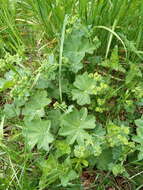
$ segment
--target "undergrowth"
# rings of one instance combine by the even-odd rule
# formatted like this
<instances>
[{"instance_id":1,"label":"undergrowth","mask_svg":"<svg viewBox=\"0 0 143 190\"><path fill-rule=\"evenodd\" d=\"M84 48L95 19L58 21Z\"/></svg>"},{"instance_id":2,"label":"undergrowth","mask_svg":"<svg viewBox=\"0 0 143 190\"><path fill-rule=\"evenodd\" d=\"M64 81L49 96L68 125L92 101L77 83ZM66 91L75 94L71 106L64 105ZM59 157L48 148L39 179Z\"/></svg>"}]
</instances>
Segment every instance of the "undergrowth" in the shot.
<instances>
[{"instance_id":1,"label":"undergrowth","mask_svg":"<svg viewBox=\"0 0 143 190\"><path fill-rule=\"evenodd\" d=\"M143 138L143 87L142 40L143 4L141 0L72 0L44 0L0 0L0 107L0 190L6 190L83 190L103 190L110 189L140 190L143 186L142 182Z\"/></svg>"}]
</instances>

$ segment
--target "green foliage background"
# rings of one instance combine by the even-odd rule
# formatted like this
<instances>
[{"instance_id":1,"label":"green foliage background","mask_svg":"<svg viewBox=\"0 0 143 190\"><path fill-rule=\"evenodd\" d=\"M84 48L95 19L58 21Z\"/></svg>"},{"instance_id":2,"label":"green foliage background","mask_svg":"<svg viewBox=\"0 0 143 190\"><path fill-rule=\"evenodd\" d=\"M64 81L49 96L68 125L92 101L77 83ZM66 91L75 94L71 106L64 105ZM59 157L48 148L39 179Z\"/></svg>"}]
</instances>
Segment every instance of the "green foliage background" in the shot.
<instances>
[{"instance_id":1,"label":"green foliage background","mask_svg":"<svg viewBox=\"0 0 143 190\"><path fill-rule=\"evenodd\" d=\"M138 190L143 187L142 183L143 137L143 76L143 55L142 47L143 29L143 4L141 0L54 0L0 0L0 120L0 189L23 190L46 190L67 189L71 190L90 189L102 190L111 187L117 189L133 189ZM123 186L117 182L121 178ZM83 175L88 174L87 178Z\"/></svg>"}]
</instances>

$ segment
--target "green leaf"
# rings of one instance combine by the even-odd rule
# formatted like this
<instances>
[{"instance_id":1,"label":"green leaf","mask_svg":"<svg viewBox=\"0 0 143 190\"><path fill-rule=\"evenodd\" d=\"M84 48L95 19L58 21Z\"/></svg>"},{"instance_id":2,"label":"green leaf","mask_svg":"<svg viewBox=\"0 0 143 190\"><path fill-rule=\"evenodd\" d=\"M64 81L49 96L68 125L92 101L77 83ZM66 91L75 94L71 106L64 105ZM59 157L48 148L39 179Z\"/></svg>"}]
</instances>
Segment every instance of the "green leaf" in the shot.
<instances>
[{"instance_id":1,"label":"green leaf","mask_svg":"<svg viewBox=\"0 0 143 190\"><path fill-rule=\"evenodd\" d=\"M51 129L52 133L57 134L60 124L60 120L61 114L59 109L55 109L57 110L50 110L48 113L48 117L50 121L51 119Z\"/></svg>"},{"instance_id":2,"label":"green leaf","mask_svg":"<svg viewBox=\"0 0 143 190\"><path fill-rule=\"evenodd\" d=\"M143 119L142 118L140 119L135 120L135 123L138 128L135 130L137 130L137 134L133 139L134 141L139 143L143 145ZM143 147L142 146L142 148L143 148Z\"/></svg>"},{"instance_id":3,"label":"green leaf","mask_svg":"<svg viewBox=\"0 0 143 190\"><path fill-rule=\"evenodd\" d=\"M48 185L50 184L57 180L59 178L60 172L59 173L58 168L59 164L57 159L51 154L50 154L47 160L44 160L40 161L40 167L42 171L42 176L40 177L40 181L39 183L40 189L45 189L43 188L47 187L47 183Z\"/></svg>"},{"instance_id":4,"label":"green leaf","mask_svg":"<svg viewBox=\"0 0 143 190\"><path fill-rule=\"evenodd\" d=\"M133 63L130 63L130 69L127 74L126 77L126 84L127 84L133 81L135 77L140 78L142 78L142 73L140 69L138 64L136 63L137 64Z\"/></svg>"},{"instance_id":5,"label":"green leaf","mask_svg":"<svg viewBox=\"0 0 143 190\"><path fill-rule=\"evenodd\" d=\"M77 103L80 105L90 104L91 101L90 98L89 94L84 93L84 92L79 90L73 89L72 92L73 100L77 100Z\"/></svg>"},{"instance_id":6,"label":"green leaf","mask_svg":"<svg viewBox=\"0 0 143 190\"><path fill-rule=\"evenodd\" d=\"M30 97L30 100L26 103L22 113L26 116L31 117L32 120L34 116L37 115L40 117L42 117L44 114L44 109L42 109L52 101L48 98L47 97L47 92L43 90L39 91L37 90L34 95Z\"/></svg>"},{"instance_id":7,"label":"green leaf","mask_svg":"<svg viewBox=\"0 0 143 190\"><path fill-rule=\"evenodd\" d=\"M15 85L16 73L13 71L11 70L9 71L4 74L4 78L0 78L0 91L4 91L5 90L11 88Z\"/></svg>"},{"instance_id":8,"label":"green leaf","mask_svg":"<svg viewBox=\"0 0 143 190\"><path fill-rule=\"evenodd\" d=\"M143 128L143 119L139 119L135 120L135 123L138 127Z\"/></svg>"},{"instance_id":9,"label":"green leaf","mask_svg":"<svg viewBox=\"0 0 143 190\"><path fill-rule=\"evenodd\" d=\"M56 157L60 157L66 154L70 154L71 153L71 149L67 142L64 140L58 140L55 142L55 146L57 150L56 151Z\"/></svg>"},{"instance_id":10,"label":"green leaf","mask_svg":"<svg viewBox=\"0 0 143 190\"><path fill-rule=\"evenodd\" d=\"M137 133L137 135L133 137L133 141L137 142L138 143L137 150L139 150L138 159L141 160L143 159L143 117L140 119L135 120L135 123L138 128L136 129Z\"/></svg>"},{"instance_id":11,"label":"green leaf","mask_svg":"<svg viewBox=\"0 0 143 190\"><path fill-rule=\"evenodd\" d=\"M15 82L12 80L8 80L1 78L0 79L0 91L3 91L14 86Z\"/></svg>"},{"instance_id":12,"label":"green leaf","mask_svg":"<svg viewBox=\"0 0 143 190\"><path fill-rule=\"evenodd\" d=\"M79 143L83 143L84 139L88 139L89 137L89 133L85 130L87 129L91 129L95 128L95 120L94 116L90 115L87 115L87 110L86 108L82 108L80 111L76 109L70 113L63 116L61 122L61 128L59 132L59 135L68 137L68 140L69 144L73 144L76 140Z\"/></svg>"},{"instance_id":13,"label":"green leaf","mask_svg":"<svg viewBox=\"0 0 143 190\"><path fill-rule=\"evenodd\" d=\"M75 81L74 84L74 86L78 89L73 89L72 92L73 100L77 100L77 103L80 105L90 104L90 96L88 95L92 94L96 84L94 80L93 79L92 77L91 79L86 71L83 75L79 75L77 76Z\"/></svg>"},{"instance_id":14,"label":"green leaf","mask_svg":"<svg viewBox=\"0 0 143 190\"><path fill-rule=\"evenodd\" d=\"M42 60L41 67L40 71L39 72L40 76L38 78L36 82L35 80L36 84L35 87L39 89L45 89L50 87L52 81L55 80L56 76L57 73L55 72L57 68L57 64L53 54L50 54L47 59Z\"/></svg>"},{"instance_id":15,"label":"green leaf","mask_svg":"<svg viewBox=\"0 0 143 190\"><path fill-rule=\"evenodd\" d=\"M69 68L72 72L76 73L81 69L83 68L83 64L81 62L84 57L85 57L85 53L93 53L94 50L98 48L100 44L98 39L96 37L94 44L88 39L84 31L83 29L83 31L78 28L79 29L74 29L71 34L69 34L65 41L64 50L64 57L68 58L69 64Z\"/></svg>"},{"instance_id":16,"label":"green leaf","mask_svg":"<svg viewBox=\"0 0 143 190\"><path fill-rule=\"evenodd\" d=\"M41 148L47 151L49 150L49 145L54 139L53 135L50 132L51 122L48 120L44 120L36 119L32 121L25 121L25 128L23 130L23 134L28 145L31 150L36 144L38 148L38 149L42 149Z\"/></svg>"},{"instance_id":17,"label":"green leaf","mask_svg":"<svg viewBox=\"0 0 143 190\"><path fill-rule=\"evenodd\" d=\"M98 169L104 170L108 170L108 165L113 162L112 154L112 150L110 149L107 149L103 150L101 155L97 158L97 160L96 164Z\"/></svg>"},{"instance_id":18,"label":"green leaf","mask_svg":"<svg viewBox=\"0 0 143 190\"><path fill-rule=\"evenodd\" d=\"M50 81L47 79L49 78L47 78L42 75L42 77L41 75L37 81L36 86L37 89L45 89L49 87L49 85Z\"/></svg>"},{"instance_id":19,"label":"green leaf","mask_svg":"<svg viewBox=\"0 0 143 190\"><path fill-rule=\"evenodd\" d=\"M111 122L110 121L107 125L107 140L109 144L111 147L123 145L128 145L130 144L128 140L129 136L128 138L129 132L129 127L127 127L123 125L119 126Z\"/></svg>"},{"instance_id":20,"label":"green leaf","mask_svg":"<svg viewBox=\"0 0 143 190\"><path fill-rule=\"evenodd\" d=\"M118 51L118 47L116 46L113 50L111 56L109 60L106 60L101 63L102 66L110 68L112 70L123 72L125 72L125 69L124 69L119 61Z\"/></svg>"},{"instance_id":21,"label":"green leaf","mask_svg":"<svg viewBox=\"0 0 143 190\"><path fill-rule=\"evenodd\" d=\"M14 117L15 117L19 116L20 112L20 111L19 107L15 106L15 104L13 103L11 104L5 104L4 108L4 112L7 118L10 119Z\"/></svg>"},{"instance_id":22,"label":"green leaf","mask_svg":"<svg viewBox=\"0 0 143 190\"><path fill-rule=\"evenodd\" d=\"M70 159L68 158L64 160L65 161L59 163L55 156L51 155L48 158L48 160L45 160L40 163L42 171L43 171L42 176L40 179L40 189L44 189L44 187L46 187L50 184L54 183L57 179L60 179L62 186L66 187L67 186L69 182L77 178L78 176L76 172L72 169L72 163Z\"/></svg>"},{"instance_id":23,"label":"green leaf","mask_svg":"<svg viewBox=\"0 0 143 190\"><path fill-rule=\"evenodd\" d=\"M73 100L77 100L77 103L80 105L90 104L90 95L102 95L103 97L104 93L106 95L109 90L109 88L108 81L101 75L96 72L97 73L92 73L88 74L86 71L84 74L80 75L77 76L75 81L74 84L75 89L72 90L72 96Z\"/></svg>"},{"instance_id":24,"label":"green leaf","mask_svg":"<svg viewBox=\"0 0 143 190\"><path fill-rule=\"evenodd\" d=\"M125 172L125 169L123 165L121 164L115 164L111 163L110 165L109 163L109 170L111 170L116 177L118 174L123 174L121 173Z\"/></svg>"},{"instance_id":25,"label":"green leaf","mask_svg":"<svg viewBox=\"0 0 143 190\"><path fill-rule=\"evenodd\" d=\"M71 181L77 178L78 176L77 174L74 170L70 170L70 171L65 174L66 175L62 175L60 176L61 182L61 184L64 186L62 187L66 187L68 185L69 181Z\"/></svg>"}]
</instances>

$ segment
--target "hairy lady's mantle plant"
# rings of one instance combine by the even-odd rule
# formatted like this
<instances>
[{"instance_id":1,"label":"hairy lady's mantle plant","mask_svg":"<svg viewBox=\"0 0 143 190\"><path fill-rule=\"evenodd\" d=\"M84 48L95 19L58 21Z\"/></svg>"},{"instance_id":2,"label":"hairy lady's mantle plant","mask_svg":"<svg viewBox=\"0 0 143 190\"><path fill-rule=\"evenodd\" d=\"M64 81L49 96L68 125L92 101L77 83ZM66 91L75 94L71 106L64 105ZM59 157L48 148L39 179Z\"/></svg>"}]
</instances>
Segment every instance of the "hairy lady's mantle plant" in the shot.
<instances>
[{"instance_id":1,"label":"hairy lady's mantle plant","mask_svg":"<svg viewBox=\"0 0 143 190\"><path fill-rule=\"evenodd\" d=\"M135 120L139 118L140 114L136 114L136 109L142 107L143 93L142 81L137 82L142 75L140 68L135 65L123 65L120 61L117 46L112 53L110 59L99 62L93 61L89 64L88 60L101 44L98 38L92 37L92 32L90 32L82 25L77 25L66 33L65 42L63 52L64 59L61 72L62 96L63 102L59 103L58 72L57 55L51 54L39 64L37 61L34 71L29 67L21 67L22 60L18 55L14 56L9 54L0 60L1 64L0 92L7 94L3 108L2 115L4 115L8 124L12 119L14 123L20 123L27 151L38 152L40 159L35 160L42 173L39 179L39 188L43 189L53 184L60 184L65 188L73 181L77 181L85 168L99 169L111 172L115 175L122 174L126 176L129 175L124 164L128 157L136 150L139 152L138 159L142 159L142 119L135 121L137 128L137 135L134 137L131 127ZM133 67L140 71L140 74L132 73ZM95 64L95 71L89 72L93 67Z\"/></svg>"}]
</instances>

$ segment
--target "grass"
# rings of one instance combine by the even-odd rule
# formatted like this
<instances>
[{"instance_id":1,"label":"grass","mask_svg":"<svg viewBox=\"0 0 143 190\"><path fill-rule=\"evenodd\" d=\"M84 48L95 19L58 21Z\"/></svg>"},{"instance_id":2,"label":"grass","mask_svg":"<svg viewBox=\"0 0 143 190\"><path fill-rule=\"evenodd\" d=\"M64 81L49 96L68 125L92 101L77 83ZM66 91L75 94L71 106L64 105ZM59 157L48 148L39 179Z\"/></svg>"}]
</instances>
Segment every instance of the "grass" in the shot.
<instances>
[{"instance_id":1,"label":"grass","mask_svg":"<svg viewBox=\"0 0 143 190\"><path fill-rule=\"evenodd\" d=\"M94 1L96 0L90 1L85 0L77 1L73 0L67 1L44 1L44 3L39 0L32 0L16 1L12 2L1 0L3 6L1 8L1 25L2 27L1 32L1 36L6 37L3 39L4 43L9 43L12 49L16 51L20 51L21 44L26 47L32 46L30 44L36 45L36 41L40 41L44 43L41 46L45 45L46 40L53 39L59 37L63 23L66 13L71 18L73 14L78 18L80 18L84 24L94 26L102 26L110 28L114 28L114 32L118 31L118 34L124 34L129 41L131 39L138 47L142 48L142 30L143 10L141 1L130 1L126 0L122 1L121 0L115 1L102 1L104 0ZM108 48L109 41L111 40L110 33L106 31L102 30L97 30L94 35L98 35L102 43L102 48L98 51L102 53L107 46ZM39 33L36 32L38 29ZM44 39L39 39L42 37Z\"/></svg>"},{"instance_id":2,"label":"grass","mask_svg":"<svg viewBox=\"0 0 143 190\"><path fill-rule=\"evenodd\" d=\"M87 35L80 37L90 41L90 46L94 41L96 44L95 36L99 39L101 46L93 51L91 55L85 51L84 62L85 66L78 74L82 74L83 71L98 72L103 76L107 76L108 80L112 82L112 86L118 86L110 94L104 95L108 102L109 107L112 106L110 112L97 113L97 121L105 125L110 120L117 120L126 118L125 124L133 126L130 130L129 140L136 134L136 127L133 122L142 115L142 106L133 110L132 104L128 109L130 109L129 113L124 111L128 101L136 101L137 95L134 98L133 91L138 83L142 83L143 37L143 4L141 0L53 0L48 0L44 1L40 0L0 0L0 71L0 151L0 190L26 190L47 189L51 190L60 189L74 190L83 189L96 189L100 190L113 188L111 189L140 190L142 187L142 174L143 168L141 162L137 157L137 150L122 162L128 172L124 175L118 175L115 177L111 171L107 171L98 168L94 169L89 167L82 167L86 165L86 160L78 161L83 171L87 170L87 174L85 177L83 172L81 172L81 177L68 183L68 187L63 187L57 178L48 188L45 184L48 184L43 175L43 171L40 164L46 159L48 159L49 154L38 150L34 147L31 151L27 150L26 142L23 136L23 128L24 116L20 112L19 117L14 116L9 120L3 111L6 104L12 104L16 98L16 94L27 93L25 103L31 95L34 96L37 82L41 76L47 76L55 82L49 82L49 95L51 99L50 106L44 108L47 112L46 119L50 115L47 109L57 109L64 113L72 112L72 106L77 106L79 110L81 106L73 102L70 93L75 87L73 84L76 78L76 74L68 71L68 62L64 56L64 45L70 32L77 27L79 22L86 28L89 28ZM103 61L109 60L114 64L117 58L111 53L115 50L115 46L118 46L119 54L119 59L123 66L126 72L121 71L111 68L105 68L99 64ZM8 73L7 78L15 76L13 80L8 80L4 87L1 87L8 71L13 71L15 74ZM56 140L63 139L53 132L55 136L55 141L50 147L54 155ZM46 62L48 55L54 55L54 60L48 68ZM90 106L86 106L89 112L96 114L93 110L93 106L92 102ZM56 126L58 122L58 115L54 121ZM26 105L20 102L21 110ZM39 184L45 183L43 189ZM54 72L57 68L58 64L58 71L55 75ZM78 50L80 55L81 51L81 46ZM54 181L54 174L50 179ZM19 61L14 57L17 54ZM11 115L14 114L9 108ZM58 131L55 126L53 130ZM141 102L143 97L139 97ZM13 112L19 113L19 110ZM73 163L77 161L73 159Z\"/></svg>"}]
</instances>

